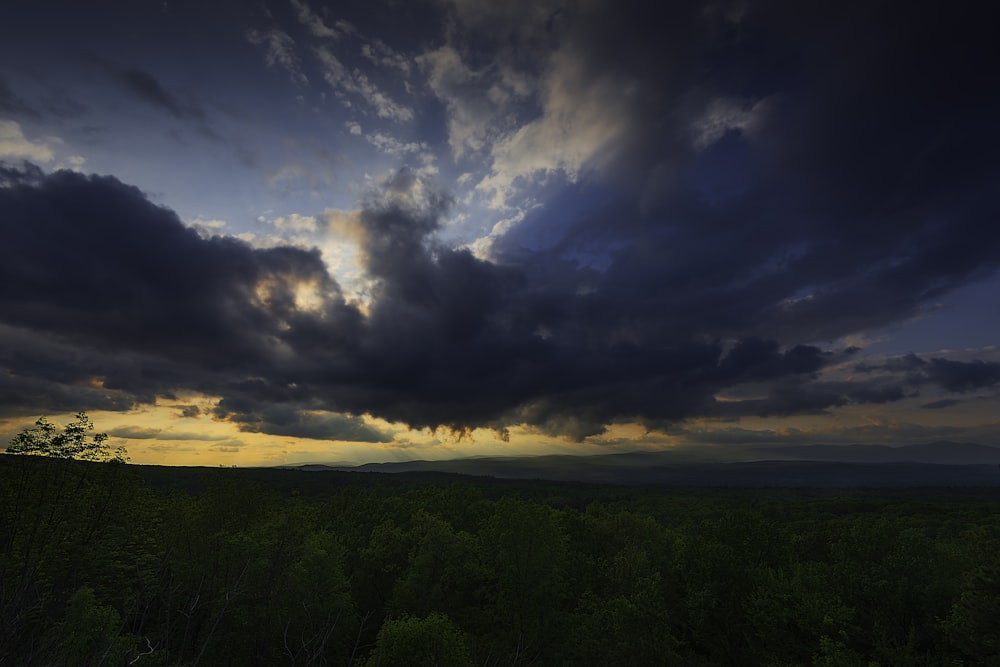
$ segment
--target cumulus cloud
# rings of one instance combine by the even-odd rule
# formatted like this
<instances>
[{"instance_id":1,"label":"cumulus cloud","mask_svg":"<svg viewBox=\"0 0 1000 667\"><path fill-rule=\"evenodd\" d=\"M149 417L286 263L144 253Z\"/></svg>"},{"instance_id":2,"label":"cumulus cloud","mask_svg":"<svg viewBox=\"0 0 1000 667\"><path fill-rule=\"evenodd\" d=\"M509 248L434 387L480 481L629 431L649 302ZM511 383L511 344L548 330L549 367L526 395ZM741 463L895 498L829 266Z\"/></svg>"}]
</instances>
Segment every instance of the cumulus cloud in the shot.
<instances>
[{"instance_id":1,"label":"cumulus cloud","mask_svg":"<svg viewBox=\"0 0 1000 667\"><path fill-rule=\"evenodd\" d=\"M320 47L315 50L316 56L323 68L325 81L340 95L358 95L376 114L380 118L403 122L412 120L414 116L413 109L398 103L373 83L367 75L357 68L349 69L328 48Z\"/></svg>"},{"instance_id":2,"label":"cumulus cloud","mask_svg":"<svg viewBox=\"0 0 1000 667\"><path fill-rule=\"evenodd\" d=\"M585 72L572 53L558 53L554 58L544 86L544 99L542 115L495 142L490 150L492 161L489 175L480 181L476 188L492 194L494 206L504 206L518 180L559 173L574 182L585 167L599 165L603 152L610 149L628 127L628 115L623 108L629 97L628 82L589 80L584 77Z\"/></svg>"},{"instance_id":3,"label":"cumulus cloud","mask_svg":"<svg viewBox=\"0 0 1000 667\"><path fill-rule=\"evenodd\" d=\"M416 62L426 71L430 88L447 107L449 144L456 159L461 158L468 151L475 153L480 151L502 134L507 117L514 103L527 96L531 90L530 85L518 78L508 69L496 66L487 71L478 72L472 70L462 61L462 57L453 46L444 46L415 58Z\"/></svg>"}]
</instances>

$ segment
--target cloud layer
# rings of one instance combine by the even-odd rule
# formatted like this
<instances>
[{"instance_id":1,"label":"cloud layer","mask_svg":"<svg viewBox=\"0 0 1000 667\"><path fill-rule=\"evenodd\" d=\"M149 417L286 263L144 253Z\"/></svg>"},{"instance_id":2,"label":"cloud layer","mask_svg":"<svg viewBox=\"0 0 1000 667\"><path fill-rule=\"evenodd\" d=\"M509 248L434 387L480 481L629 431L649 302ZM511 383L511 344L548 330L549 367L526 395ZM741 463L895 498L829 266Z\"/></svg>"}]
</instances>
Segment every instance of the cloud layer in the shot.
<instances>
[{"instance_id":1,"label":"cloud layer","mask_svg":"<svg viewBox=\"0 0 1000 667\"><path fill-rule=\"evenodd\" d=\"M329 9L294 0L285 26L277 18L241 34L242 44L291 81L296 91L319 90L355 115L332 124L341 139L366 145L387 161L423 163L371 179L356 208L348 213L315 210L271 216L278 230L354 243L366 294L361 302L344 291L319 250L275 243L265 248L195 230L124 179L8 165L0 171L0 404L11 415L68 409L123 409L183 390L220 398L213 415L247 431L363 442L387 441L361 415L422 427L505 429L522 423L577 440L599 433L615 421L668 430L684 420L809 415L859 404L884 405L925 393L924 408L943 412L973 392L993 391L1000 379L995 359L955 359L942 352L862 361L844 339L919 317L955 289L995 276L1000 260L1000 136L992 65L1000 59L987 16L887 5L838 5L822 12L793 3L670 3L651 18L649 3L632 0L549 3L438 2L424 10L439 32L408 36L410 51L367 34ZM115 68L117 86L168 116L200 123L213 111L141 66ZM53 160L46 140L28 139L17 122L0 119L0 149L9 159ZM451 215L476 213L504 216L491 235L457 241ZM0 110L26 117L26 103L0 84Z\"/></svg>"}]
</instances>

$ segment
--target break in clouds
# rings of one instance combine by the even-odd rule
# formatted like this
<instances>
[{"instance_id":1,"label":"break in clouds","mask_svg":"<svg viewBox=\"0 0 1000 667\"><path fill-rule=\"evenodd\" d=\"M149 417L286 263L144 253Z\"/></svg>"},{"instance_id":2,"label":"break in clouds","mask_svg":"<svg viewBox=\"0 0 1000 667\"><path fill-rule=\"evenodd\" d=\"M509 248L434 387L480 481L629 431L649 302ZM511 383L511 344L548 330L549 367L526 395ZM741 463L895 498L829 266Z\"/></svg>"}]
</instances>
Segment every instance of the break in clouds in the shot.
<instances>
[{"instance_id":1,"label":"break in clouds","mask_svg":"<svg viewBox=\"0 0 1000 667\"><path fill-rule=\"evenodd\" d=\"M457 186L420 170L398 169L373 186L336 232L356 245L369 295L363 304L343 291L316 248L254 247L232 237L201 235L142 192L117 178L7 164L0 173L0 401L8 415L82 409L122 410L189 390L220 398L214 416L263 433L377 442L388 439L360 419L366 414L415 427L503 429L520 423L579 440L615 422L636 421L654 430L691 418L812 414L855 403L885 403L934 391L927 409L944 408L956 395L1000 385L1000 363L913 355L866 363L842 340L918 316L944 294L994 274L1000 258L996 117L1000 117L990 69L997 59L987 22L910 7L899 16L887 5L839 8L824 16L778 2L747 8L670 3L669 16L643 21L643 3L568 3L550 11L488 16L461 2L452 11L449 44L413 62L445 118L455 159L478 153L489 168L475 190L501 206L526 183L544 176L553 194L479 247L445 242L446 220L456 204ZM505 99L534 98L540 116L490 145L503 121L469 90L488 67L526 68L503 44L521 39L545 86L522 90L512 75ZM159 90L135 74L125 82L155 102ZM559 160L536 164L529 145L550 147ZM482 65L475 71L448 64L452 53ZM832 366L854 368L854 373L826 374Z\"/></svg>"}]
</instances>

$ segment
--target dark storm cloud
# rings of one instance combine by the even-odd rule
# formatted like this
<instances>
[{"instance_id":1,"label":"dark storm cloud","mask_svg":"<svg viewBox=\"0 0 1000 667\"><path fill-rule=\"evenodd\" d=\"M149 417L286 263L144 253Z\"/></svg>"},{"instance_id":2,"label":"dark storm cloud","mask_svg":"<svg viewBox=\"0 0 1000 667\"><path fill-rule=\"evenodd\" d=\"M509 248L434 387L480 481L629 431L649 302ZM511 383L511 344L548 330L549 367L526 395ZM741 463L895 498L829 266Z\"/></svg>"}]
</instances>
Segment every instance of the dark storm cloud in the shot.
<instances>
[{"instance_id":1,"label":"dark storm cloud","mask_svg":"<svg viewBox=\"0 0 1000 667\"><path fill-rule=\"evenodd\" d=\"M123 411L134 407L136 400L132 395L110 392L83 384L67 384L42 377L21 375L0 371L0 417L35 417L45 413L106 410L113 411Z\"/></svg>"},{"instance_id":2,"label":"dark storm cloud","mask_svg":"<svg viewBox=\"0 0 1000 667\"><path fill-rule=\"evenodd\" d=\"M576 439L599 433L610 422L633 418L652 428L697 415L721 417L813 414L850 403L885 403L912 395L913 380L828 383L816 378L826 365L844 357L807 344L783 346L775 340L750 335L728 343L705 338L706 329L673 317L694 294L668 308L652 283L652 294L622 290L612 294L597 275L596 290L580 292L574 278L595 280L593 273L564 266L561 281L538 281L545 268L528 261L516 266L491 264L433 241L450 201L409 172L398 173L368 199L355 231L374 294L367 317L347 302L315 252L286 247L259 250L230 238L202 238L166 209L151 204L142 193L111 178L6 168L0 200L6 242L0 252L0 301L4 314L2 357L10 405L67 407L70 400L122 410L184 388L223 397L214 414L248 431L312 438L383 442L391 439L351 415L370 414L420 427L468 428L526 423ZM955 391L994 384L1000 376L994 364L923 360L916 356L889 360L878 371L922 370L925 380ZM768 387L764 399L718 401L717 393L748 383ZM307 308L297 304L298 290L304 286L321 297ZM43 386L62 391L42 399ZM37 389L17 395L18 385Z\"/></svg>"},{"instance_id":3,"label":"dark storm cloud","mask_svg":"<svg viewBox=\"0 0 1000 667\"><path fill-rule=\"evenodd\" d=\"M9 415L27 415L79 410L126 410L141 402L153 402L158 385L141 379L156 362L147 364L133 356L108 350L84 350L72 341L43 332L0 324L0 394L0 412ZM128 389L123 391L104 381L107 368L114 368L119 383L128 378Z\"/></svg>"},{"instance_id":4,"label":"dark storm cloud","mask_svg":"<svg viewBox=\"0 0 1000 667\"><path fill-rule=\"evenodd\" d=\"M302 411L300 404L268 405L245 399L225 399L220 402L215 411L216 416L233 421L243 431L321 440L339 440L372 443L392 442L391 437L366 424L360 417Z\"/></svg>"},{"instance_id":5,"label":"dark storm cloud","mask_svg":"<svg viewBox=\"0 0 1000 667\"><path fill-rule=\"evenodd\" d=\"M201 409L196 405L188 405L179 408L179 413L181 417L188 418L195 418L201 414Z\"/></svg>"},{"instance_id":6,"label":"dark storm cloud","mask_svg":"<svg viewBox=\"0 0 1000 667\"><path fill-rule=\"evenodd\" d=\"M630 81L637 92L626 125L630 128L607 171L629 176L618 201L580 218L563 233L562 252L618 247L602 280L611 294L656 294L681 331L704 327L709 334L752 334L786 343L827 340L912 317L932 298L993 272L1000 261L1000 205L992 194L1000 180L995 159L999 135L990 119L1000 111L996 93L986 84L997 49L988 17L914 7L897 14L890 2L873 7L851 4L829 7L826 14L788 3L768 3L739 12L672 3L673 21L642 21L640 4L626 2L589 14L583 10L565 13L576 66L588 71L590 79ZM499 247L502 255L515 258L547 228L544 210L532 216ZM720 101L741 110L757 109L748 127L726 126L725 113L712 111ZM703 149L694 145L691 127L714 121L719 137ZM608 298L609 308L623 310L618 299ZM647 299L629 302L642 308L653 303Z\"/></svg>"},{"instance_id":7,"label":"dark storm cloud","mask_svg":"<svg viewBox=\"0 0 1000 667\"><path fill-rule=\"evenodd\" d=\"M92 386L96 377L104 389L147 403L155 395L178 388L212 389L231 373L266 374L279 364L284 347L311 336L320 317L330 319L323 329L322 340L355 339L348 331L360 321L356 309L346 305L316 252L285 248L257 251L234 239L205 239L181 224L174 213L151 204L139 191L108 177L87 177L64 171L45 177L38 170L0 170L0 200L4 242L0 251L0 302L3 312L3 362L16 376L45 378L69 387ZM304 281L327 297L321 311L307 318L294 309L296 286Z\"/></svg>"},{"instance_id":8,"label":"dark storm cloud","mask_svg":"<svg viewBox=\"0 0 1000 667\"><path fill-rule=\"evenodd\" d=\"M109 350L120 343L127 349L152 350L159 356L182 357L199 351L209 369L233 367L245 358L257 358L283 325L280 316L297 317L292 308L294 283L298 280L315 281L319 288L339 296L339 288L326 272L317 252L283 248L257 251L234 239L201 239L196 232L183 226L173 212L151 204L140 191L109 177L88 177L60 171L48 177L21 173L13 178L13 185L0 188L4 239L0 291L6 325L36 328ZM149 343L137 348L134 343L144 338Z\"/></svg>"},{"instance_id":9,"label":"dark storm cloud","mask_svg":"<svg viewBox=\"0 0 1000 667\"><path fill-rule=\"evenodd\" d=\"M908 383L891 380L855 381L850 382L813 380L806 376L784 377L773 382L766 388L766 397L719 401L705 409L705 415L726 418L749 416L767 417L809 414L826 414L830 409L855 404L883 404L897 401L918 395L913 387Z\"/></svg>"},{"instance_id":10,"label":"dark storm cloud","mask_svg":"<svg viewBox=\"0 0 1000 667\"><path fill-rule=\"evenodd\" d=\"M0 297L5 319L5 349L20 351L4 358L7 368L71 387L98 387L129 406L183 388L224 396L215 415L264 433L380 441L386 438L354 418L324 415L322 410L368 413L418 426L466 428L526 421L579 438L618 418L675 419L698 413L716 390L736 382L812 375L826 358L815 346L796 346L783 351L773 342L752 338L738 341L727 354L718 342L675 339L657 344L629 340L591 320L587 300L564 290L531 283L520 269L492 265L431 240L449 203L406 171L387 182L380 196L372 196L360 218L359 243L376 295L367 318L346 302L315 252L288 248L256 250L234 239L200 237L169 211L149 203L140 192L111 178L7 169L7 186L0 190L6 243L0 257ZM296 290L304 284L319 292L323 301L313 310L296 307Z\"/></svg>"},{"instance_id":11,"label":"dark storm cloud","mask_svg":"<svg viewBox=\"0 0 1000 667\"><path fill-rule=\"evenodd\" d=\"M934 357L925 359L911 353L901 357L891 358L880 364L862 364L855 367L856 371L863 373L885 372L892 373L905 373L910 384L917 385L929 382L939 385L943 389L953 392L964 392L991 387L1000 383L1000 363L980 360L960 361Z\"/></svg>"},{"instance_id":12,"label":"dark storm cloud","mask_svg":"<svg viewBox=\"0 0 1000 667\"><path fill-rule=\"evenodd\" d=\"M536 85L560 63L572 63L572 81L557 92L568 111L593 103L590 131L618 133L593 163L585 163L563 196L533 210L495 245L493 263L438 241L452 200L410 172L399 171L365 200L353 233L372 289L366 313L347 302L317 252L285 247L260 250L230 238L203 238L138 191L112 178L11 169L1 171L0 307L4 350L30 349L37 380L72 391L102 391L126 405L184 388L223 397L214 414L247 431L380 442L385 439L355 416L367 414L420 427L503 427L521 422L580 440L621 419L660 428L687 418L816 414L853 403L881 404L910 397L926 383L957 393L1000 383L997 364L909 356L855 368L864 378L842 383L822 379L824 368L859 352L827 352L838 338L917 316L948 291L993 274L1000 263L998 98L990 82L997 48L986 6L963 12L886 4L840 4L821 11L795 3L761 3L742 10L726 4L668 3L660 20L648 20L649 3L628 0L612 3L565 3L560 11L495 11L475 1L457 6L453 32L501 17L504 39L464 40L463 57L480 72L503 66L528 68ZM138 71L127 84L141 98L176 116L187 108L156 80ZM32 371L10 353L1 359L13 388ZM315 309L299 303L303 284L323 297ZM523 53L503 45L521 39L528 45Z\"/></svg>"},{"instance_id":13,"label":"dark storm cloud","mask_svg":"<svg viewBox=\"0 0 1000 667\"><path fill-rule=\"evenodd\" d=\"M938 358L931 358L927 372L927 378L948 391L957 392L964 392L991 387L1000 384L1000 363L977 360L969 362L956 361Z\"/></svg>"},{"instance_id":14,"label":"dark storm cloud","mask_svg":"<svg viewBox=\"0 0 1000 667\"><path fill-rule=\"evenodd\" d=\"M813 346L797 345L786 352L782 353L777 342L753 338L746 338L733 348L720 364L720 371L731 380L736 378L750 380L769 379L794 374L805 374L817 372L825 363L821 350Z\"/></svg>"}]
</instances>

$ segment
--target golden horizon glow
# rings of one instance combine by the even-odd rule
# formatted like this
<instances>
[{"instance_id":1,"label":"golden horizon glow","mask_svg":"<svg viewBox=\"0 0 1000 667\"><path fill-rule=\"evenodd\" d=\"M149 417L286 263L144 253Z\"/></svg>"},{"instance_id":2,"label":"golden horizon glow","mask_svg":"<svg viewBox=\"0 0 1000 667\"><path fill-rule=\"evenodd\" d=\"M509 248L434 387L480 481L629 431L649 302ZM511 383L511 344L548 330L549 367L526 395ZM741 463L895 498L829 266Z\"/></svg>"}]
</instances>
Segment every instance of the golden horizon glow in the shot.
<instances>
[{"instance_id":1,"label":"golden horizon glow","mask_svg":"<svg viewBox=\"0 0 1000 667\"><path fill-rule=\"evenodd\" d=\"M97 430L111 434L108 445L126 447L133 463L142 465L256 467L318 463L350 465L411 460L440 460L481 456L592 455L641 450L663 450L681 447L710 447L716 444L806 443L861 442L886 444L947 439L995 444L1000 422L988 408L988 401L970 401L946 413L918 408L922 399L916 396L888 406L849 405L824 414L774 417L745 417L735 420L695 418L678 425L677 433L649 429L636 422L610 423L604 433L576 442L523 424L509 427L506 438L489 429L478 428L465 433L453 433L446 429L411 429L404 425L365 415L361 417L363 425L389 438L387 442L327 440L278 435L241 430L237 423L213 415L219 397L187 392L124 412L87 411ZM0 420L0 441L4 446L19 430L32 425L38 416ZM73 419L74 412L46 413L50 421L63 426ZM91 378L91 384L100 384L101 378Z\"/></svg>"}]
</instances>

